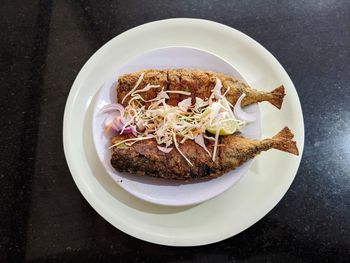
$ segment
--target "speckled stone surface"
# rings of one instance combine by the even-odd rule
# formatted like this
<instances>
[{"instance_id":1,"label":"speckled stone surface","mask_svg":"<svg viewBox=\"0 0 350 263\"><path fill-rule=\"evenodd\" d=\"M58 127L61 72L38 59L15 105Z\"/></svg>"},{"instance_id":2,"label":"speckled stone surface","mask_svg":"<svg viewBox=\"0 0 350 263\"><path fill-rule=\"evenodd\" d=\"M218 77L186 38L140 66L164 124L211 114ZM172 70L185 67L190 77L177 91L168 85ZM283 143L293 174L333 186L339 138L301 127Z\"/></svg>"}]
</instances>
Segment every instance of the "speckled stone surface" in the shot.
<instances>
[{"instance_id":1,"label":"speckled stone surface","mask_svg":"<svg viewBox=\"0 0 350 263\"><path fill-rule=\"evenodd\" d=\"M6 0L0 2L0 77L1 81L0 112L1 145L0 150L0 262L235 262L350 262L350 2L345 0L275 1L167 1L90 1L86 0L74 1L32 1ZM65 161L62 143L62 124L64 107L72 82L86 60L103 44L123 31L146 22L173 17L189 17L210 19L233 27L253 37L275 55L290 75L299 94L304 114L306 139L304 155L296 179L282 201L266 216L252 227L236 236L216 244L191 248L177 248L154 245L133 238L117 230L96 213L81 195L74 183Z\"/></svg>"}]
</instances>

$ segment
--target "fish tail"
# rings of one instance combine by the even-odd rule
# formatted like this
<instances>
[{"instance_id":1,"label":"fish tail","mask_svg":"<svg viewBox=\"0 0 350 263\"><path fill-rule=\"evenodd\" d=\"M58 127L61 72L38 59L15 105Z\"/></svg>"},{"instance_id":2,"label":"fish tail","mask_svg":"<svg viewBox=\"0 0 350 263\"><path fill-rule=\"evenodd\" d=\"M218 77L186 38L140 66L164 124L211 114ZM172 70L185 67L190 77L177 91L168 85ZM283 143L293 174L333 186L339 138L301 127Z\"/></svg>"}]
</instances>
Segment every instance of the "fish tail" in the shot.
<instances>
[{"instance_id":1,"label":"fish tail","mask_svg":"<svg viewBox=\"0 0 350 263\"><path fill-rule=\"evenodd\" d=\"M268 100L270 103L279 109L281 109L281 108L285 94L285 89L283 85L280 86L268 94L270 94L271 95L269 99Z\"/></svg>"},{"instance_id":2,"label":"fish tail","mask_svg":"<svg viewBox=\"0 0 350 263\"><path fill-rule=\"evenodd\" d=\"M271 139L274 141L273 148L283 151L291 153L298 156L299 154L299 152L295 141L292 140L294 136L293 134L288 127L285 127L277 134Z\"/></svg>"}]
</instances>

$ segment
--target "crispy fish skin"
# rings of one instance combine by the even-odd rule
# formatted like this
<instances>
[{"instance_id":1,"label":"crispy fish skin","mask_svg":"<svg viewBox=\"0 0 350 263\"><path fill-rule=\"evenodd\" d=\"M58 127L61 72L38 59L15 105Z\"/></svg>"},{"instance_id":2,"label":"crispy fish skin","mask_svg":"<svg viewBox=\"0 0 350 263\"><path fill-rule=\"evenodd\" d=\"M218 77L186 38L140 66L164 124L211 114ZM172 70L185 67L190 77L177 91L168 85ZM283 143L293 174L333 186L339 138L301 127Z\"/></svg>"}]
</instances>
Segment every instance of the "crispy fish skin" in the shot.
<instances>
[{"instance_id":1,"label":"crispy fish skin","mask_svg":"<svg viewBox=\"0 0 350 263\"><path fill-rule=\"evenodd\" d=\"M195 103L195 98L198 97L204 99L210 97L211 91L214 87L216 82L216 78L210 72L206 71L191 69L192 70L184 69L169 69L168 72L168 90L173 91L185 91L191 93L191 99L192 103ZM170 99L166 102L170 105L175 106L179 103L178 102L189 97L190 96L179 94L169 94Z\"/></svg>"},{"instance_id":2,"label":"crispy fish skin","mask_svg":"<svg viewBox=\"0 0 350 263\"><path fill-rule=\"evenodd\" d=\"M216 79L211 79L212 75L210 72L208 72L200 70L181 70L181 85L182 89L191 92L192 103L195 103L195 98L198 97L204 99L209 98L211 94L211 91L215 85Z\"/></svg>"},{"instance_id":3,"label":"crispy fish skin","mask_svg":"<svg viewBox=\"0 0 350 263\"><path fill-rule=\"evenodd\" d=\"M222 81L223 86L222 93L225 93L227 89L229 89L226 95L226 99L234 105L240 96L245 92L246 96L242 101L241 106L247 106L251 104L260 102L267 101L279 109L281 108L285 94L285 90L283 85L279 86L274 90L270 92L259 91L251 88L250 86L246 84L242 81L220 73L215 75Z\"/></svg>"},{"instance_id":4,"label":"crispy fish skin","mask_svg":"<svg viewBox=\"0 0 350 263\"><path fill-rule=\"evenodd\" d=\"M186 155L193 165L192 167L175 148L168 154L158 150L156 141L152 139L141 141L127 147L123 145L112 148L111 164L117 170L140 175L145 175L169 179L186 180L197 178L211 178L220 176L224 173L237 167L262 152L272 148L298 155L298 150L294 141L292 141L293 135L287 127L274 137L260 141L248 139L238 135L220 136L222 146L218 149L218 153L215 163L204 149L190 139L179 146L181 151ZM188 69L170 69L166 70L145 70L119 77L116 88L117 94L117 102L126 106L131 97L127 97L122 104L123 99L134 87L142 72L145 76L137 89L144 88L147 84L160 85L160 87L140 94L146 101L155 98L161 89L172 91L186 91L191 92L192 103L196 96L204 99L209 97L216 83L216 78L220 79L223 85L222 93L227 91L226 98L234 105L242 92L247 95L242 102L242 106L266 100L278 108L282 105L284 94L283 85L271 92L263 92L254 90L243 82L221 73ZM180 101L189 97L186 95L170 93L167 103L174 106ZM112 145L126 139L133 137L129 135L120 135L112 138ZM209 151L213 154L214 143L208 140L206 144Z\"/></svg>"},{"instance_id":5,"label":"crispy fish skin","mask_svg":"<svg viewBox=\"0 0 350 263\"><path fill-rule=\"evenodd\" d=\"M114 147L112 153L111 164L116 170L141 175L145 175L169 179L186 180L198 178L211 178L218 177L228 171L236 168L248 160L255 157L263 151L274 149L299 155L296 142L292 140L293 135L289 129L286 127L272 138L259 141L245 138L239 135L222 136L218 155L214 163L205 150L193 141L188 140L180 146L181 151L186 155L193 165L192 167L180 154L175 148L171 152L167 154L158 150L156 141L152 139L138 142L131 146L127 147ZM131 137L123 135L114 137L112 144ZM206 141L207 148L212 154L214 143L211 141Z\"/></svg>"},{"instance_id":6,"label":"crispy fish skin","mask_svg":"<svg viewBox=\"0 0 350 263\"><path fill-rule=\"evenodd\" d=\"M168 79L166 70L155 70L149 69L151 70L145 70L134 73L121 76L118 80L116 88L117 92L117 102L122 104L126 106L131 98L131 96L126 97L123 103L122 102L123 98L133 89L142 73L144 72L143 80L139 85L137 89L143 89L147 84L156 85L160 85L160 87L158 88L151 89L148 91L140 94L145 100L149 100L155 98L162 89L166 90L168 85Z\"/></svg>"},{"instance_id":7,"label":"crispy fish skin","mask_svg":"<svg viewBox=\"0 0 350 263\"><path fill-rule=\"evenodd\" d=\"M296 155L299 155L298 149L296 145L296 142L292 140L294 136L288 127L286 127L277 134L271 138L259 141L259 140L248 139L240 135L226 136L221 137L221 143L223 146L220 150L220 155L222 167L223 171L228 171L239 166L248 160L253 158L259 154L263 151L266 151L271 149L275 149L286 152Z\"/></svg>"},{"instance_id":8,"label":"crispy fish skin","mask_svg":"<svg viewBox=\"0 0 350 263\"><path fill-rule=\"evenodd\" d=\"M124 97L135 85L142 72L145 72L144 79L140 88L144 87L146 83L157 84L161 85L165 90L176 91L186 91L191 92L192 103L194 103L195 96L204 99L209 97L216 83L216 78L220 79L223 85L222 93L229 89L226 97L230 103L234 105L243 92L247 95L242 102L242 106L246 106L254 103L266 101L270 102L271 104L280 109L285 95L284 87L281 86L270 92L260 91L255 90L245 83L230 76L216 72L193 69L167 69L165 70L145 70L121 76L116 87L117 95L117 102L121 103L121 102ZM178 102L188 97L189 96L178 94L169 94L170 98L167 103L172 106L176 106ZM153 99L160 90L154 89L144 94L145 99ZM125 100L123 105L127 105L130 97Z\"/></svg>"},{"instance_id":9,"label":"crispy fish skin","mask_svg":"<svg viewBox=\"0 0 350 263\"><path fill-rule=\"evenodd\" d=\"M181 70L172 69L168 69L170 70L167 70L168 74L168 83L167 90L178 91L186 91L181 85ZM169 95L169 101L168 99L167 103L172 106L177 106L178 102L183 100L184 99L188 98L188 96L180 94L176 94L174 93Z\"/></svg>"},{"instance_id":10,"label":"crispy fish skin","mask_svg":"<svg viewBox=\"0 0 350 263\"><path fill-rule=\"evenodd\" d=\"M124 146L120 147L114 147L112 153L111 164L116 170L139 175L144 175L169 179L187 180L189 179L209 177L216 177L222 175L219 157L214 163L204 149L191 140L187 140L184 144L179 145L180 149L191 161L193 165L192 167L175 148L169 153L165 153L159 150L158 150L156 141L152 139L138 142L129 147ZM116 137L112 140L112 144L133 137L129 135L121 135ZM207 144L208 149L212 154L214 144L211 140Z\"/></svg>"}]
</instances>

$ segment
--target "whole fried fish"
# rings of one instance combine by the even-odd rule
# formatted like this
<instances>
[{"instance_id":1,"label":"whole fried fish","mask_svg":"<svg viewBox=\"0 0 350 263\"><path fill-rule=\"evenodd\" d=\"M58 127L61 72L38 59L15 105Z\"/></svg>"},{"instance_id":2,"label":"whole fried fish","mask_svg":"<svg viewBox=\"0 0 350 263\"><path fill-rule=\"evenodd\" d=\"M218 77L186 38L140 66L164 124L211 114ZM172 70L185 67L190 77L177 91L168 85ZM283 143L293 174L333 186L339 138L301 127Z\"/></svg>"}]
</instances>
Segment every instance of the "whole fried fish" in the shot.
<instances>
[{"instance_id":1,"label":"whole fried fish","mask_svg":"<svg viewBox=\"0 0 350 263\"><path fill-rule=\"evenodd\" d=\"M175 148L169 154L158 150L156 141L152 139L137 142L131 146L127 146L122 144L112 149L111 164L116 170L141 175L145 175L170 179L187 180L195 178L212 178L220 176L228 171L236 168L246 161L254 157L264 151L271 149L275 149L297 155L299 154L297 149L296 142L292 140L293 135L287 126L276 135L270 139L258 140L249 139L239 135L220 136L220 145L217 158L214 162L206 151L192 140L188 140L183 144L179 145L181 150L193 164L192 167ZM131 137L130 135L121 135L114 137L111 144L115 144ZM214 142L209 140L206 143L209 151L213 155Z\"/></svg>"},{"instance_id":2,"label":"whole fried fish","mask_svg":"<svg viewBox=\"0 0 350 263\"><path fill-rule=\"evenodd\" d=\"M146 100L154 99L162 89L170 91L186 91L191 93L192 103L194 103L197 96L202 99L209 98L211 91L215 86L217 78L221 80L223 86L222 93L227 92L226 97L229 102L234 105L240 96L245 92L246 96L240 105L245 106L255 103L267 101L276 107L280 109L282 104L285 93L283 85L270 92L258 91L252 88L243 82L232 77L221 73L209 71L190 69L177 69L155 70L150 69L124 75L119 78L116 86L117 96L117 102L126 106L131 97L124 98L135 86L142 73L144 73L143 78L137 89L142 89L148 84L161 86L158 88L152 89L142 94L143 98ZM168 103L169 105L176 106L178 102L189 97L186 95L170 93Z\"/></svg>"}]
</instances>

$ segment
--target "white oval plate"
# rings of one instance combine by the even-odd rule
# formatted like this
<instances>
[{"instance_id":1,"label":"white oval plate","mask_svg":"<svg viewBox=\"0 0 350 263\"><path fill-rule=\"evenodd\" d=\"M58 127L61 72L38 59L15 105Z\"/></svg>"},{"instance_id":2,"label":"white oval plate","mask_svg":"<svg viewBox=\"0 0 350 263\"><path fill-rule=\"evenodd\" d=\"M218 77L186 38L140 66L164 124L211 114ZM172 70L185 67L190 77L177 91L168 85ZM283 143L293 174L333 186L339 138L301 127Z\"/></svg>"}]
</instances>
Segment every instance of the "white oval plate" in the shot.
<instances>
[{"instance_id":1,"label":"white oval plate","mask_svg":"<svg viewBox=\"0 0 350 263\"><path fill-rule=\"evenodd\" d=\"M272 136L287 124L294 133L301 154L304 144L304 129L302 112L298 96L293 84L288 75L276 59L258 43L243 33L221 24L205 20L191 19L170 19L146 24L132 29L114 38L97 51L87 62L81 70L73 84L66 104L63 127L63 140L66 159L73 177L80 191L93 208L109 222L119 229L135 237L154 243L177 246L188 246L208 244L228 238L242 231L258 221L278 203L290 186L296 174L301 158L273 150L266 152L254 159L252 166L239 182L219 196L195 206L179 207L170 207L155 205L136 198L118 186L106 172L97 155L93 143L91 127L94 97L106 79L113 75L114 71L125 63L131 58L148 50L169 46L189 46L215 53L227 61L244 76L250 84L260 90L268 90L283 83L287 92L281 112L265 102L260 105L263 137Z\"/></svg>"},{"instance_id":2,"label":"white oval plate","mask_svg":"<svg viewBox=\"0 0 350 263\"><path fill-rule=\"evenodd\" d=\"M115 71L99 92L95 103L92 124L94 144L100 160L109 175L124 189L135 196L142 199L156 204L172 206L184 206L197 204L212 198L220 194L225 191L238 181L246 172L250 167L252 160L247 162L238 168L218 178L207 180L197 180L189 182L184 182L172 180L167 180L145 176L137 176L115 171L110 162L111 155L110 144L110 139L104 135L104 123L108 114L101 114L101 109L106 105L116 102L115 82L121 75L149 68L157 69L176 68L196 68L221 72L235 77L239 79L244 80L242 76L227 62L213 54L198 49L186 47L168 47L153 50L142 53L129 61ZM255 104L245 108L245 111L255 114L256 121L246 126L242 131L243 135L250 138L259 139L261 133L259 107Z\"/></svg>"}]
</instances>

